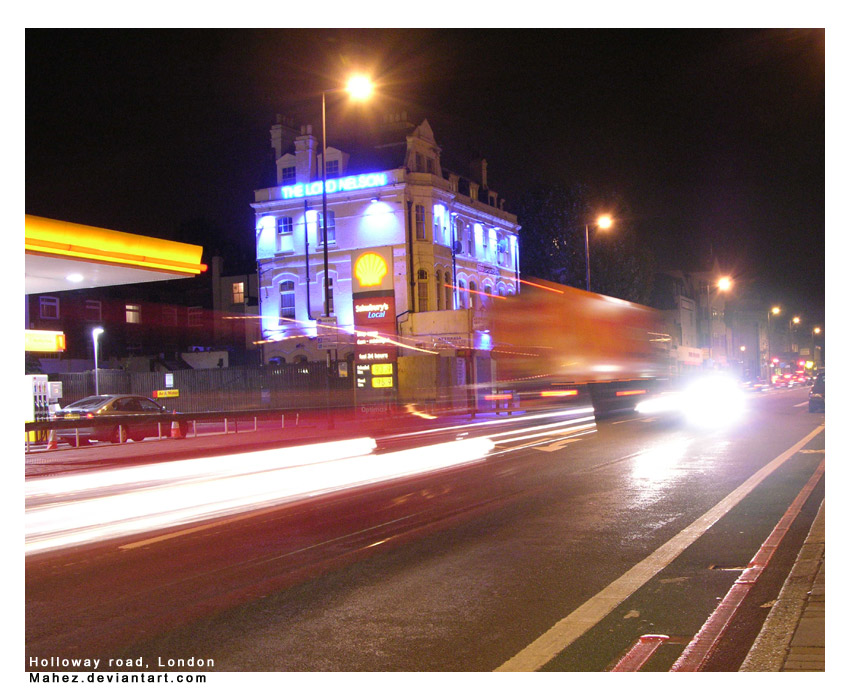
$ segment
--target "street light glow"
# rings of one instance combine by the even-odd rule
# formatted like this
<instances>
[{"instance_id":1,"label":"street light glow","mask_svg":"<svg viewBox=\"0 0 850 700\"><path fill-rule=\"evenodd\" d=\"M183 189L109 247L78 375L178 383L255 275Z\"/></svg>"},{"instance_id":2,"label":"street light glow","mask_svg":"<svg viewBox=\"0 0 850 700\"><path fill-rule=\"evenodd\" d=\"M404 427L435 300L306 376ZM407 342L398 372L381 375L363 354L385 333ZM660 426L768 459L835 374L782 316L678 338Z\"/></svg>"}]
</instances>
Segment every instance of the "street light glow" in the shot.
<instances>
[{"instance_id":1,"label":"street light glow","mask_svg":"<svg viewBox=\"0 0 850 700\"><path fill-rule=\"evenodd\" d=\"M776 306L771 309L771 313L774 315L778 315L782 312L781 311L780 307Z\"/></svg>"},{"instance_id":2,"label":"street light glow","mask_svg":"<svg viewBox=\"0 0 850 700\"><path fill-rule=\"evenodd\" d=\"M720 291L726 291L730 289L732 285L731 279L728 277L723 277L718 280L717 286Z\"/></svg>"},{"instance_id":3,"label":"street light glow","mask_svg":"<svg viewBox=\"0 0 850 700\"><path fill-rule=\"evenodd\" d=\"M349 79L346 89L351 96L356 99L366 99L373 93L373 85L370 79L360 74Z\"/></svg>"},{"instance_id":4,"label":"street light glow","mask_svg":"<svg viewBox=\"0 0 850 700\"><path fill-rule=\"evenodd\" d=\"M597 223L598 227L605 229L610 228L612 225L613 221L611 217L607 215L603 215L598 218Z\"/></svg>"}]
</instances>

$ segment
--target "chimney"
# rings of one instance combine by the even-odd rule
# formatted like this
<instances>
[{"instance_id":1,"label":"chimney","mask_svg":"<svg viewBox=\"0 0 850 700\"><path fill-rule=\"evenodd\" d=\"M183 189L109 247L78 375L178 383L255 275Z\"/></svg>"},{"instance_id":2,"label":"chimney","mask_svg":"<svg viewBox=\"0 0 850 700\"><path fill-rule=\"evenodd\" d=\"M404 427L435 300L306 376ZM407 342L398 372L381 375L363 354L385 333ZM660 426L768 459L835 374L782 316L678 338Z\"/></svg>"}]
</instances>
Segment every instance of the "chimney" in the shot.
<instances>
[{"instance_id":1,"label":"chimney","mask_svg":"<svg viewBox=\"0 0 850 700\"><path fill-rule=\"evenodd\" d=\"M283 155L290 151L299 132L294 127L294 121L291 119L279 114L276 117L276 123L272 126L270 131L271 139L271 145L274 150L276 162Z\"/></svg>"},{"instance_id":2,"label":"chimney","mask_svg":"<svg viewBox=\"0 0 850 700\"><path fill-rule=\"evenodd\" d=\"M483 158L475 158L470 164L471 179L479 183L484 190L488 189L487 180L487 161Z\"/></svg>"},{"instance_id":3,"label":"chimney","mask_svg":"<svg viewBox=\"0 0 850 700\"><path fill-rule=\"evenodd\" d=\"M312 135L312 125L305 125L301 127L301 135L295 139L296 173L296 182L311 182L317 179L317 156L319 144L317 138Z\"/></svg>"}]
</instances>

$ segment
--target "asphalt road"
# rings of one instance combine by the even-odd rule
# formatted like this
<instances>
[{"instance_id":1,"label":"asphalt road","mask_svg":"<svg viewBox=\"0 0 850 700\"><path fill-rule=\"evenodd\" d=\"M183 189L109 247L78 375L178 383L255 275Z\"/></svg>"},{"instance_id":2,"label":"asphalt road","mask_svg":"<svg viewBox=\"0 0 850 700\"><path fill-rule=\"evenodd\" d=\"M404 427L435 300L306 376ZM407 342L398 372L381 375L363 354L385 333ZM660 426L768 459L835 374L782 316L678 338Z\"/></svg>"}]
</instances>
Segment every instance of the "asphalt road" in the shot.
<instances>
[{"instance_id":1,"label":"asphalt road","mask_svg":"<svg viewBox=\"0 0 850 700\"><path fill-rule=\"evenodd\" d=\"M714 610L824 458L823 414L807 413L805 388L752 395L745 420L735 426L704 432L670 420L629 416L600 420L595 431L565 429L563 417L547 419L554 432L502 434L525 427L499 425L495 449L486 457L431 473L419 473L230 514L220 518L27 556L27 656L98 656L103 659L140 658L152 669L160 659L213 659L215 671L609 671L643 634L663 634L668 638L644 670L668 670ZM763 621L823 496L822 477L704 670L736 670ZM420 437L379 443L379 450L409 462L409 449ZM490 426L464 438L496 433Z\"/></svg>"}]
</instances>

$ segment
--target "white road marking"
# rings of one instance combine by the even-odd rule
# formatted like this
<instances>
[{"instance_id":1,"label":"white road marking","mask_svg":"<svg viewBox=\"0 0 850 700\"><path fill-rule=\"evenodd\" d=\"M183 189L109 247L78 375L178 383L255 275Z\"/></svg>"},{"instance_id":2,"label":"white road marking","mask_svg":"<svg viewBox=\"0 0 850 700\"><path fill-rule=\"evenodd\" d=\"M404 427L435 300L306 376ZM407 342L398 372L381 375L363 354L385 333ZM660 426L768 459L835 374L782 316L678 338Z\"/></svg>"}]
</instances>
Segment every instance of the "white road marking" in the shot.
<instances>
[{"instance_id":1,"label":"white road marking","mask_svg":"<svg viewBox=\"0 0 850 700\"><path fill-rule=\"evenodd\" d=\"M823 430L825 426L820 426L759 470L711 509L681 531L658 549L552 627L540 637L495 670L500 671L534 671L539 669L563 651L574 641L597 624L620 604L669 564L744 498L768 476Z\"/></svg>"},{"instance_id":2,"label":"white road marking","mask_svg":"<svg viewBox=\"0 0 850 700\"><path fill-rule=\"evenodd\" d=\"M794 405L793 407L801 407L808 406L808 401L804 401L806 402L799 403Z\"/></svg>"},{"instance_id":3,"label":"white road marking","mask_svg":"<svg viewBox=\"0 0 850 700\"><path fill-rule=\"evenodd\" d=\"M569 438L567 439L559 440L547 445L543 445L533 446L533 449L549 452L556 451L562 449L571 443L576 442L581 440L581 438Z\"/></svg>"}]
</instances>

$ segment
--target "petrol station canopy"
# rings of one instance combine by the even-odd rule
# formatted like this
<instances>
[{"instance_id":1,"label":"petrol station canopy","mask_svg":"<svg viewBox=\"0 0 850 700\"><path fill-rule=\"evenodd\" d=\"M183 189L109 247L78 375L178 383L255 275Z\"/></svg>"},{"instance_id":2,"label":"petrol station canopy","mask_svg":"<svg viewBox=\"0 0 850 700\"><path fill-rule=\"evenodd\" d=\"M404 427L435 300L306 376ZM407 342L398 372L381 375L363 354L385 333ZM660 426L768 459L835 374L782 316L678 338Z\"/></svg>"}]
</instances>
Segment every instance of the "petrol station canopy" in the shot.
<instances>
[{"instance_id":1,"label":"petrol station canopy","mask_svg":"<svg viewBox=\"0 0 850 700\"><path fill-rule=\"evenodd\" d=\"M199 246L34 216L26 215L25 234L25 291L26 295L68 290L169 280L193 276L206 270L207 266L201 262L203 248Z\"/></svg>"}]
</instances>

